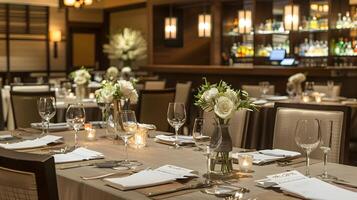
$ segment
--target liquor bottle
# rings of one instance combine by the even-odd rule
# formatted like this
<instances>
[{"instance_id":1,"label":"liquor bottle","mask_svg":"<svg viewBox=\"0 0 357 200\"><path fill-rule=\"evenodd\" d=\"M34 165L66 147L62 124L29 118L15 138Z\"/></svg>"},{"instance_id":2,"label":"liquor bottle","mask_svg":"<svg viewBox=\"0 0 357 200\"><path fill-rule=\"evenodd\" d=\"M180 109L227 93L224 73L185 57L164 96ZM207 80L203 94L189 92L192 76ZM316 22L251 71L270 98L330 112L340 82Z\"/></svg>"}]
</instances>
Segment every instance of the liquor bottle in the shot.
<instances>
[{"instance_id":1,"label":"liquor bottle","mask_svg":"<svg viewBox=\"0 0 357 200\"><path fill-rule=\"evenodd\" d=\"M319 29L319 25L316 17L314 16L313 16L310 21L309 26L310 24L309 29L312 30L318 30Z\"/></svg>"},{"instance_id":2,"label":"liquor bottle","mask_svg":"<svg viewBox=\"0 0 357 200\"><path fill-rule=\"evenodd\" d=\"M343 27L342 14L340 13L338 13L338 19L336 24L336 28L339 29L341 29Z\"/></svg>"}]
</instances>

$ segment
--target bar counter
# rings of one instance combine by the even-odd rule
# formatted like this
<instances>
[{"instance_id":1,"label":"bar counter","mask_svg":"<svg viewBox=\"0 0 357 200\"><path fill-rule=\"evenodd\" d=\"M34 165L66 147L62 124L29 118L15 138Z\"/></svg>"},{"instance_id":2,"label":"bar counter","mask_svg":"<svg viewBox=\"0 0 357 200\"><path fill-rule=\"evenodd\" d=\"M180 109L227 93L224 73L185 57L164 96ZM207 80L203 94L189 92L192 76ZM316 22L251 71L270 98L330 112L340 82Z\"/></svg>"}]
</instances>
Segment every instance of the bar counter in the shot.
<instances>
[{"instance_id":1,"label":"bar counter","mask_svg":"<svg viewBox=\"0 0 357 200\"><path fill-rule=\"evenodd\" d=\"M236 87L240 87L245 84L258 84L259 81L268 81L276 86L276 93L285 94L285 87L288 77L296 73L302 72L307 74L307 81L314 81L317 83L326 84L326 80L334 80L338 84L342 84L342 88L341 95L352 98L357 98L357 90L353 89L357 83L357 66L349 67L291 67L271 66L265 65L257 66L243 65L238 67L234 66L204 65L148 65L139 68L142 70L148 71L158 75L161 79L165 79L167 81L168 87L172 87L176 82L193 81L193 87L197 87L202 81L202 77L207 77L208 81L215 82L223 79Z\"/></svg>"}]
</instances>

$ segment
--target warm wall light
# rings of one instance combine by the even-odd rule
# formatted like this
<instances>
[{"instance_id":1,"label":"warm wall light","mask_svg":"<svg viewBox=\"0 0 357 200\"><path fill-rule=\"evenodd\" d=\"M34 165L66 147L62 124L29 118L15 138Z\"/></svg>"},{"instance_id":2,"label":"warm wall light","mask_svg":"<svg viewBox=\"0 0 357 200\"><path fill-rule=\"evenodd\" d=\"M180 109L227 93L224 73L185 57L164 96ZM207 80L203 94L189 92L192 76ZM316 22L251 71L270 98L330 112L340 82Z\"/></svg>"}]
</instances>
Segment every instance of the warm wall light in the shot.
<instances>
[{"instance_id":1,"label":"warm wall light","mask_svg":"<svg viewBox=\"0 0 357 200\"><path fill-rule=\"evenodd\" d=\"M201 37L210 37L211 35L211 15L209 14L200 14L198 17L198 36Z\"/></svg>"},{"instance_id":2,"label":"warm wall light","mask_svg":"<svg viewBox=\"0 0 357 200\"><path fill-rule=\"evenodd\" d=\"M75 4L76 0L64 0L63 3L64 1L64 5L69 6L73 6Z\"/></svg>"},{"instance_id":3,"label":"warm wall light","mask_svg":"<svg viewBox=\"0 0 357 200\"><path fill-rule=\"evenodd\" d=\"M76 8L79 8L85 5L91 5L93 2L93 0L63 0L64 5L67 6L72 6Z\"/></svg>"},{"instance_id":4,"label":"warm wall light","mask_svg":"<svg viewBox=\"0 0 357 200\"><path fill-rule=\"evenodd\" d=\"M60 30L53 30L55 31L51 31L50 34L50 41L54 42L54 58L57 58L58 56L58 42L60 42L62 38L62 34Z\"/></svg>"},{"instance_id":5,"label":"warm wall light","mask_svg":"<svg viewBox=\"0 0 357 200\"><path fill-rule=\"evenodd\" d=\"M252 12L248 10L242 10L238 11L238 32L242 34L245 33L249 33L251 32L252 24Z\"/></svg>"},{"instance_id":6,"label":"warm wall light","mask_svg":"<svg viewBox=\"0 0 357 200\"><path fill-rule=\"evenodd\" d=\"M165 20L165 39L176 39L177 35L177 18L175 17L166 17Z\"/></svg>"},{"instance_id":7,"label":"warm wall light","mask_svg":"<svg viewBox=\"0 0 357 200\"><path fill-rule=\"evenodd\" d=\"M284 6L284 24L285 30L291 31L292 30L298 30L299 26L299 6L297 5L288 5Z\"/></svg>"}]
</instances>

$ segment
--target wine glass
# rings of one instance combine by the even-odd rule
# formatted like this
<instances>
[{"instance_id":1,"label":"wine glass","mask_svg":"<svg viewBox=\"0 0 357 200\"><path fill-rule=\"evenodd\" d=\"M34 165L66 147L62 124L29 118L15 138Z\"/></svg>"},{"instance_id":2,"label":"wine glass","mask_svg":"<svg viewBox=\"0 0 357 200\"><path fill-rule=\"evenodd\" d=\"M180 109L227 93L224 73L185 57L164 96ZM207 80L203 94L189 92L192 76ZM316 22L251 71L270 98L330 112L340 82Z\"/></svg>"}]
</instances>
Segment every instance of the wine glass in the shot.
<instances>
[{"instance_id":1,"label":"wine glass","mask_svg":"<svg viewBox=\"0 0 357 200\"><path fill-rule=\"evenodd\" d=\"M310 175L309 171L310 159L310 153L317 148L321 140L321 131L320 124L319 120L315 119L299 119L297 123L295 131L295 140L296 144L304 150L306 155L306 170L305 175L308 176Z\"/></svg>"},{"instance_id":2,"label":"wine glass","mask_svg":"<svg viewBox=\"0 0 357 200\"><path fill-rule=\"evenodd\" d=\"M332 120L320 120L320 122L322 129L323 135L322 133L320 149L322 150L323 154L323 162L324 166L323 169L323 173L318 176L325 180L329 179L333 179L336 178L328 174L327 170L328 154L331 150L332 143L333 125L334 125Z\"/></svg>"},{"instance_id":3,"label":"wine glass","mask_svg":"<svg viewBox=\"0 0 357 200\"><path fill-rule=\"evenodd\" d=\"M74 142L75 148L78 147L78 132L80 128L84 125L86 116L85 115L85 110L83 106L83 104L79 103L77 104L72 104L67 108L66 115L66 120L67 124L73 128L75 132L74 138Z\"/></svg>"},{"instance_id":4,"label":"wine glass","mask_svg":"<svg viewBox=\"0 0 357 200\"><path fill-rule=\"evenodd\" d=\"M125 160L121 164L121 165L128 166L134 166L138 164L134 161L130 161L128 155L128 142L130 138L134 136L138 129L138 124L136 119L135 112L131 110L125 110L120 113L123 127L124 131L119 131L119 135L124 142L125 146L125 150L126 156Z\"/></svg>"},{"instance_id":5,"label":"wine glass","mask_svg":"<svg viewBox=\"0 0 357 200\"><path fill-rule=\"evenodd\" d=\"M334 85L334 81L330 80L326 82L328 83L327 84L328 94L327 94L331 99L333 96L333 91Z\"/></svg>"},{"instance_id":6,"label":"wine glass","mask_svg":"<svg viewBox=\"0 0 357 200\"><path fill-rule=\"evenodd\" d=\"M49 132L49 124L51 119L55 116L56 112L56 101L54 97L42 97L38 100L37 104L38 112L42 119L42 134L48 134ZM46 123L46 126L43 124Z\"/></svg>"},{"instance_id":7,"label":"wine glass","mask_svg":"<svg viewBox=\"0 0 357 200\"><path fill-rule=\"evenodd\" d=\"M183 126L186 120L186 116L185 105L182 103L169 103L167 114L167 118L168 122L175 130L175 134L174 147L176 149L180 149L178 137L178 132L181 126Z\"/></svg>"},{"instance_id":8,"label":"wine glass","mask_svg":"<svg viewBox=\"0 0 357 200\"><path fill-rule=\"evenodd\" d=\"M262 81L264 82L259 82L260 89L261 95L261 97L265 97L266 95L269 91L270 83L266 81Z\"/></svg>"},{"instance_id":9,"label":"wine glass","mask_svg":"<svg viewBox=\"0 0 357 200\"><path fill-rule=\"evenodd\" d=\"M215 141L211 141L212 137L212 132L208 131L204 128L207 123L203 118L196 118L194 122L193 130L192 132L193 138L197 146L201 148L206 148L206 152L204 154L206 158L206 165L207 169L206 176L206 183L210 183L211 181L211 172L212 174L211 167L211 161L212 149L214 149L220 145L221 141L221 136L219 135L214 138L218 139ZM221 134L218 130L218 134Z\"/></svg>"}]
</instances>

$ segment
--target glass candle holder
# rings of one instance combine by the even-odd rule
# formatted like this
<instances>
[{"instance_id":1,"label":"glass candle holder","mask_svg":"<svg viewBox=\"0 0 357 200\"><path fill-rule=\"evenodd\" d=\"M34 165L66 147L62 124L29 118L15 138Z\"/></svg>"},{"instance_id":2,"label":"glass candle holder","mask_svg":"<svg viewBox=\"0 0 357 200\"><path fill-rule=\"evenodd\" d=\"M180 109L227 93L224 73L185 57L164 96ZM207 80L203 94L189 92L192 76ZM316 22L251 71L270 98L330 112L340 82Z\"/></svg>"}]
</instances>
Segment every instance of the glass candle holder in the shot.
<instances>
[{"instance_id":1,"label":"glass candle holder","mask_svg":"<svg viewBox=\"0 0 357 200\"><path fill-rule=\"evenodd\" d=\"M96 140L96 130L91 128L91 129L86 130L86 140L88 141L92 141Z\"/></svg>"},{"instance_id":2,"label":"glass candle holder","mask_svg":"<svg viewBox=\"0 0 357 200\"><path fill-rule=\"evenodd\" d=\"M302 98L303 102L308 103L306 102L310 102L310 96L307 95L303 95Z\"/></svg>"},{"instance_id":3,"label":"glass candle holder","mask_svg":"<svg viewBox=\"0 0 357 200\"><path fill-rule=\"evenodd\" d=\"M253 156L251 155L239 155L238 158L239 165L240 171L244 172L248 172L252 171L253 160Z\"/></svg>"},{"instance_id":4,"label":"glass candle holder","mask_svg":"<svg viewBox=\"0 0 357 200\"><path fill-rule=\"evenodd\" d=\"M95 99L95 94L94 93L90 93L89 95L89 99Z\"/></svg>"},{"instance_id":5,"label":"glass candle holder","mask_svg":"<svg viewBox=\"0 0 357 200\"><path fill-rule=\"evenodd\" d=\"M138 148L139 149L145 147L147 144L148 133L148 129L143 127L139 126L136 133L135 134L133 138L132 143L131 143L134 148Z\"/></svg>"},{"instance_id":6,"label":"glass candle holder","mask_svg":"<svg viewBox=\"0 0 357 200\"><path fill-rule=\"evenodd\" d=\"M315 101L318 103L322 102L322 98L320 94L316 94L315 97Z\"/></svg>"}]
</instances>

